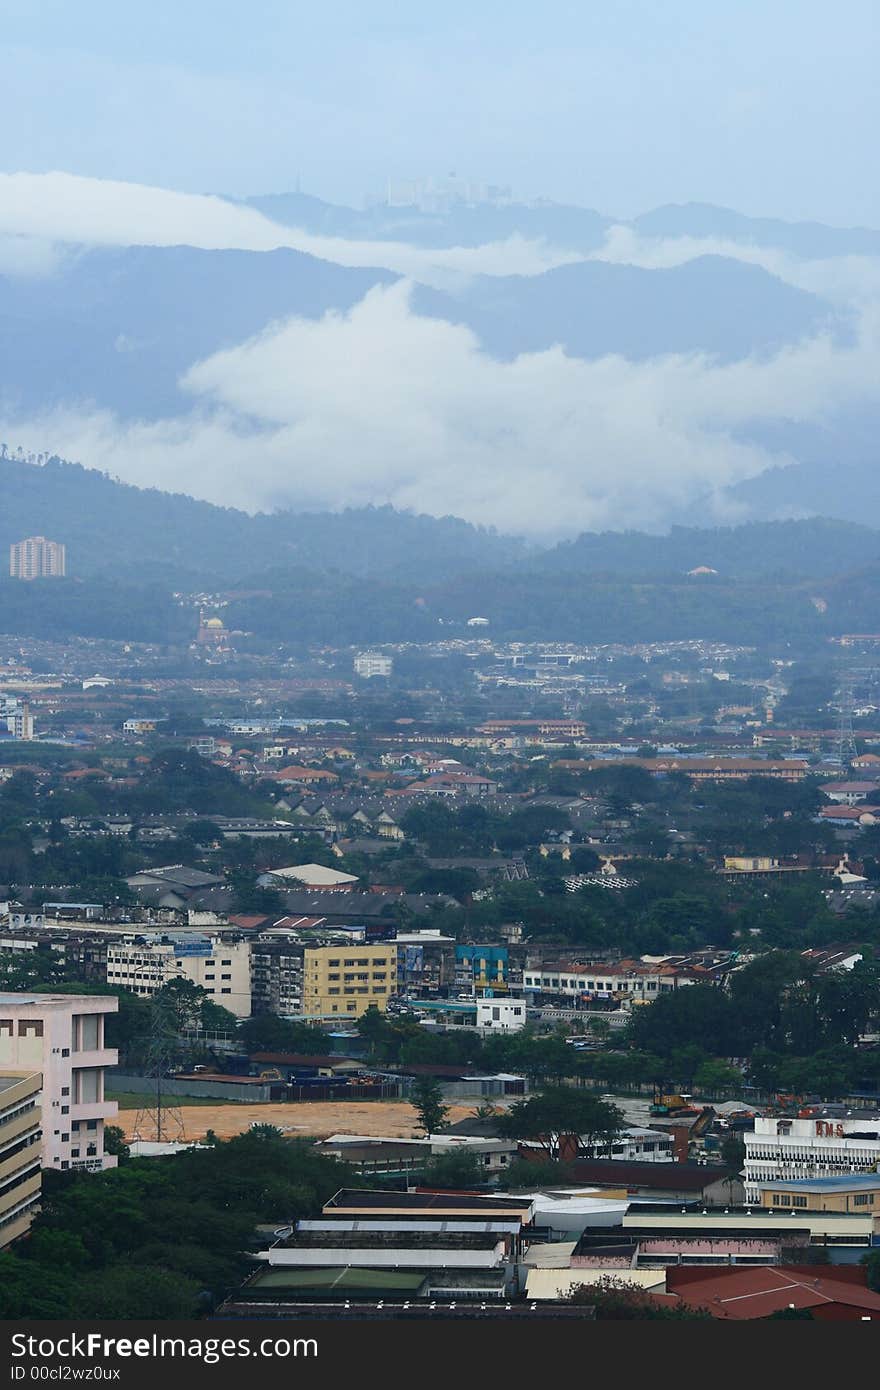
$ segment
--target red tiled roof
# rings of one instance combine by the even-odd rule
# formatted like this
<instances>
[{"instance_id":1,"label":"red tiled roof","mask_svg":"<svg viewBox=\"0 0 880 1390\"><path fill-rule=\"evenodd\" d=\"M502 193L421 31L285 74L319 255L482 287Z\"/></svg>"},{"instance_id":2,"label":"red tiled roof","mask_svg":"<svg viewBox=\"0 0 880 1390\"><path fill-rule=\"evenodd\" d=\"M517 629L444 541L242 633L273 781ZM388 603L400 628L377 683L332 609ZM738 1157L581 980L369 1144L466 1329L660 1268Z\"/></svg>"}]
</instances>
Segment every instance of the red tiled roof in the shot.
<instances>
[{"instance_id":1,"label":"red tiled roof","mask_svg":"<svg viewBox=\"0 0 880 1390\"><path fill-rule=\"evenodd\" d=\"M832 1310L856 1318L868 1315L874 1320L880 1320L880 1295L867 1289L864 1271L847 1269L844 1276L836 1269L827 1275L819 1272L817 1266L718 1267L712 1270L671 1266L667 1272L667 1290L676 1294L689 1305L706 1308L715 1318L740 1320L762 1318L790 1307L815 1310L821 1318L823 1311L832 1316Z\"/></svg>"}]
</instances>

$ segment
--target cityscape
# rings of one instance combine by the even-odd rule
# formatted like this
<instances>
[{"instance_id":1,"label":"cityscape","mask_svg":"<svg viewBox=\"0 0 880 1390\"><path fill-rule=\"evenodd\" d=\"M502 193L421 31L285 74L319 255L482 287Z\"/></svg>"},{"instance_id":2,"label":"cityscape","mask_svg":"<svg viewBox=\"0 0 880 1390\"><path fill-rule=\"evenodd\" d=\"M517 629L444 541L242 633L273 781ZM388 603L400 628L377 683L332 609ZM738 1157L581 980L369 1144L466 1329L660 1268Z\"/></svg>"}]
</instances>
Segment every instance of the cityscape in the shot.
<instances>
[{"instance_id":1,"label":"cityscape","mask_svg":"<svg viewBox=\"0 0 880 1390\"><path fill-rule=\"evenodd\" d=\"M524 1362L643 1374L653 1324L736 1325L740 1365L753 1375L749 1330L771 1323L880 1323L880 205L874 167L879 25L871 0L606 6L365 3L117 6L7 5L0 36L9 110L0 168L0 1329L13 1381L98 1379L193 1386L225 1363L245 1362L268 1390L310 1360L319 1374L416 1375L426 1360L524 1377ZM814 1339L792 1327L783 1354L814 1357ZM625 1322L634 1334L624 1347L596 1325Z\"/></svg>"}]
</instances>

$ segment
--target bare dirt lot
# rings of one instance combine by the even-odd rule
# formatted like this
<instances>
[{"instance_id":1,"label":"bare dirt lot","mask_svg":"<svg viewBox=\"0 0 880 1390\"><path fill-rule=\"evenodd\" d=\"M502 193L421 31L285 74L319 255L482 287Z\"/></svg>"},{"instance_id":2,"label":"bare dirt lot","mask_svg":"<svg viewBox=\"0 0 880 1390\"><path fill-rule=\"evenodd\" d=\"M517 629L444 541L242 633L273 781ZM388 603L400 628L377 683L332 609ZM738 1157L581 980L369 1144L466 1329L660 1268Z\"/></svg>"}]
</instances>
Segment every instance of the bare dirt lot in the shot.
<instances>
[{"instance_id":1,"label":"bare dirt lot","mask_svg":"<svg viewBox=\"0 0 880 1390\"><path fill-rule=\"evenodd\" d=\"M294 1136L324 1138L336 1133L346 1133L411 1138L418 1137L418 1123L413 1106L403 1102L305 1102L253 1104L204 1104L180 1107L186 1139L194 1140L202 1139L210 1128L220 1138L228 1138L247 1130L254 1123L271 1124ZM137 1116L136 1110L121 1111L116 1121L125 1131L126 1138L132 1138ZM447 1121L453 1123L473 1114L475 1103L450 1106ZM140 1137L146 1139L156 1136L142 1132Z\"/></svg>"}]
</instances>

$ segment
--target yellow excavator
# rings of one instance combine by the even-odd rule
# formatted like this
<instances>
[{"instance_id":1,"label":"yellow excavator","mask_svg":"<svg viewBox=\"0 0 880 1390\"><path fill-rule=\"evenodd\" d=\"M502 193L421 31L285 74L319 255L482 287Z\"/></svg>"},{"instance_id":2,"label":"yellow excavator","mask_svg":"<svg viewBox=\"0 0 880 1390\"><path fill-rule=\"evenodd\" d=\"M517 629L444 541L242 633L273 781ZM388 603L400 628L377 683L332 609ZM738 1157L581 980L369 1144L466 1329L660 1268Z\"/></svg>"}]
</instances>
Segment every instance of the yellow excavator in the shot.
<instances>
[{"instance_id":1,"label":"yellow excavator","mask_svg":"<svg viewBox=\"0 0 880 1390\"><path fill-rule=\"evenodd\" d=\"M662 1116L671 1117L701 1114L700 1108L693 1106L689 1095L671 1091L668 1083L660 1082L655 1082L653 1088L652 1102L649 1112L651 1116L658 1117Z\"/></svg>"}]
</instances>

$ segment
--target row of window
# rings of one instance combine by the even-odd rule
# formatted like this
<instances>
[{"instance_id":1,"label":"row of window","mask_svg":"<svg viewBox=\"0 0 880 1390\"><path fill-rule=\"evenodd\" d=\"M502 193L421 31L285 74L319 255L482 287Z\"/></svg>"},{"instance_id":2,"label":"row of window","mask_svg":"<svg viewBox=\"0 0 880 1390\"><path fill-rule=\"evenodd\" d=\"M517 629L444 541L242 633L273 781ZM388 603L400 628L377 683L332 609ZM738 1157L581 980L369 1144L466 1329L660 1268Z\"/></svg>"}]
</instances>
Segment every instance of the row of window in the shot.
<instances>
[{"instance_id":1,"label":"row of window","mask_svg":"<svg viewBox=\"0 0 880 1390\"><path fill-rule=\"evenodd\" d=\"M365 986L347 986L342 989L339 987L329 987L326 992L328 996L339 996L341 993L347 996L356 994L365 995L370 992L369 987ZM378 986L371 989L374 995L384 996L388 991L382 986Z\"/></svg>"},{"instance_id":2,"label":"row of window","mask_svg":"<svg viewBox=\"0 0 880 1390\"><path fill-rule=\"evenodd\" d=\"M352 972L345 973L342 977L346 983L354 981L367 981L370 977L367 972L361 972L359 973ZM374 981L385 981L387 977L386 972L382 972L374 971L372 977ZM327 977L330 982L338 982L340 979L340 972L329 973Z\"/></svg>"},{"instance_id":3,"label":"row of window","mask_svg":"<svg viewBox=\"0 0 880 1390\"><path fill-rule=\"evenodd\" d=\"M24 1201L0 1216L0 1231L4 1227L17 1221L29 1210L37 1205L40 1200L40 1193L38 1190Z\"/></svg>"},{"instance_id":4,"label":"row of window","mask_svg":"<svg viewBox=\"0 0 880 1390\"><path fill-rule=\"evenodd\" d=\"M390 965L387 958L371 959L366 958L348 959L337 958L326 961L328 968L338 967L341 965L345 967L359 967L372 965L373 967L386 968Z\"/></svg>"},{"instance_id":5,"label":"row of window","mask_svg":"<svg viewBox=\"0 0 880 1390\"><path fill-rule=\"evenodd\" d=\"M0 1116L0 1128L1 1128L36 1108L37 1102L34 1097L14 1107L12 1107Z\"/></svg>"}]
</instances>

